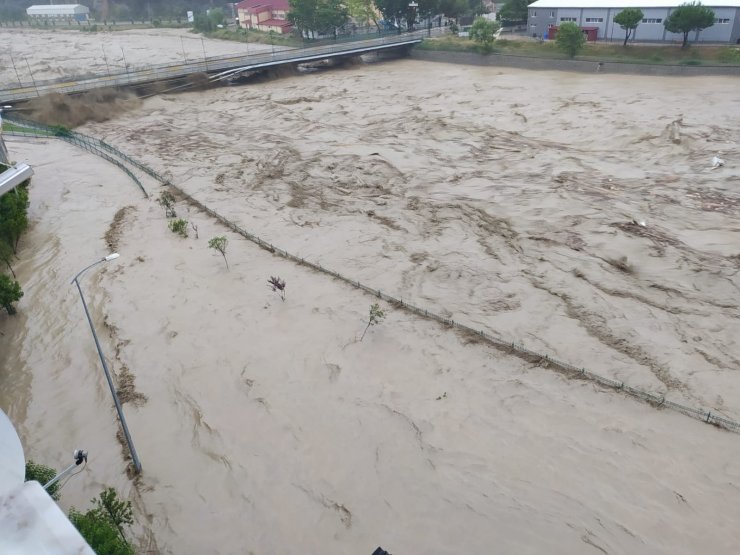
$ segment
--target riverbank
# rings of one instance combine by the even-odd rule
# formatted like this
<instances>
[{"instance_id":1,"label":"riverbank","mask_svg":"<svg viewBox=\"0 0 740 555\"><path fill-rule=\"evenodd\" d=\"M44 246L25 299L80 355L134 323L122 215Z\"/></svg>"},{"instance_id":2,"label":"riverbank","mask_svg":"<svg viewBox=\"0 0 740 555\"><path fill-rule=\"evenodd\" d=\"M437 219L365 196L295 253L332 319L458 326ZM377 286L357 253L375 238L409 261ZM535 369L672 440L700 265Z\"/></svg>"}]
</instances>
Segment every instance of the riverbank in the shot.
<instances>
[{"instance_id":1,"label":"riverbank","mask_svg":"<svg viewBox=\"0 0 740 555\"><path fill-rule=\"evenodd\" d=\"M728 76L740 76L740 66L708 66L670 65L664 64L656 65L645 63L638 64L621 62L602 62L589 60L544 58L515 55L495 54L481 54L474 52L460 52L425 50L415 48L410 51L411 59L420 61L485 66L514 68L530 70L558 71L586 73L602 73L665 76L701 76L705 75Z\"/></svg>"}]
</instances>

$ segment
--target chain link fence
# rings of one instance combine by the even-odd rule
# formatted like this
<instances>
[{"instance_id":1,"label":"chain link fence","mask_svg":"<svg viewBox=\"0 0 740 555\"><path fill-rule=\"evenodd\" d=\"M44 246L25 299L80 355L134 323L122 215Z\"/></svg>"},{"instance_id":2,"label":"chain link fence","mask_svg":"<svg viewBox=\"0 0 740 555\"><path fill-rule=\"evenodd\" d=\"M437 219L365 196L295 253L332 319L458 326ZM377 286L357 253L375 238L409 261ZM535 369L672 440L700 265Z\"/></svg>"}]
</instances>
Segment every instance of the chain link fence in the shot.
<instances>
[{"instance_id":1,"label":"chain link fence","mask_svg":"<svg viewBox=\"0 0 740 555\"><path fill-rule=\"evenodd\" d=\"M29 131L11 131L10 134L61 139L83 148L113 163L127 173L149 198L141 183L129 169L124 167L124 162L148 175L164 186L170 187L189 203L217 220L233 231L271 253L330 276L387 302L396 308L439 323L445 326L479 338L499 350L535 364L541 364L574 378L589 380L602 386L625 394L658 408L664 407L701 421L732 432L740 433L740 423L711 412L691 407L669 400L663 395L657 395L630 386L622 381L611 379L543 353L533 351L515 342L456 321L410 303L318 264L279 248L257 235L246 230L194 198L167 178L112 146L98 139L71 131L66 135L54 134L55 128L12 117L5 119L12 122L16 128L23 127Z\"/></svg>"}]
</instances>

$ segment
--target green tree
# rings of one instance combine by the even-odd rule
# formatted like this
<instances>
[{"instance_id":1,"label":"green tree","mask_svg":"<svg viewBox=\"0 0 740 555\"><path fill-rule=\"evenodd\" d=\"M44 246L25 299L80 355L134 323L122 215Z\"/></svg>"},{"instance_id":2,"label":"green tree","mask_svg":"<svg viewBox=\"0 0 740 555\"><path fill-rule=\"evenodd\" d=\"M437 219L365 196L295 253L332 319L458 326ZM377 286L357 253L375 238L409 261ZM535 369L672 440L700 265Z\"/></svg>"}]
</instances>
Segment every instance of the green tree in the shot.
<instances>
[{"instance_id":1,"label":"green tree","mask_svg":"<svg viewBox=\"0 0 740 555\"><path fill-rule=\"evenodd\" d=\"M12 247L4 240L0 239L0 261L4 262L7 266L11 273L14 279L16 276L12 267L11 262L14 255Z\"/></svg>"},{"instance_id":2,"label":"green tree","mask_svg":"<svg viewBox=\"0 0 740 555\"><path fill-rule=\"evenodd\" d=\"M347 0L345 3L347 7L348 14L361 25L366 25L371 22L374 24L380 29L377 19L377 14L373 0Z\"/></svg>"},{"instance_id":3,"label":"green tree","mask_svg":"<svg viewBox=\"0 0 740 555\"><path fill-rule=\"evenodd\" d=\"M583 32L575 22L563 22L557 30L556 41L557 46L572 58L582 49L586 41L586 38Z\"/></svg>"},{"instance_id":4,"label":"green tree","mask_svg":"<svg viewBox=\"0 0 740 555\"><path fill-rule=\"evenodd\" d=\"M225 20L224 14L222 8L214 8L209 10L208 17L210 21L213 28L217 28L219 25L223 25Z\"/></svg>"},{"instance_id":5,"label":"green tree","mask_svg":"<svg viewBox=\"0 0 740 555\"><path fill-rule=\"evenodd\" d=\"M360 340L361 341L363 340L366 333L370 327L376 325L380 324L385 317L385 314L378 303L370 304L369 313L369 317L368 322Z\"/></svg>"},{"instance_id":6,"label":"green tree","mask_svg":"<svg viewBox=\"0 0 740 555\"><path fill-rule=\"evenodd\" d=\"M26 185L21 185L14 190L0 197L0 240L5 241L12 249L15 254L21 234L25 231L28 226L27 212L28 202L28 190Z\"/></svg>"},{"instance_id":7,"label":"green tree","mask_svg":"<svg viewBox=\"0 0 740 555\"><path fill-rule=\"evenodd\" d=\"M479 45L483 52L490 52L494 41L495 41L495 34L500 28L500 23L482 17L478 17L474 21L469 34L470 38L475 41Z\"/></svg>"},{"instance_id":8,"label":"green tree","mask_svg":"<svg viewBox=\"0 0 740 555\"><path fill-rule=\"evenodd\" d=\"M135 555L135 551L121 536L117 528L96 510L91 510L85 513L81 513L71 508L69 515L69 519L92 549L99 555Z\"/></svg>"},{"instance_id":9,"label":"green tree","mask_svg":"<svg viewBox=\"0 0 740 555\"><path fill-rule=\"evenodd\" d=\"M118 499L116 491L112 488L106 488L99 497L90 501L95 504L94 508L82 513L73 508L70 511L69 516L70 520L93 550L99 555L134 555L135 551L128 543L125 537L123 526L133 524L132 510L130 501L122 501Z\"/></svg>"},{"instance_id":10,"label":"green tree","mask_svg":"<svg viewBox=\"0 0 740 555\"><path fill-rule=\"evenodd\" d=\"M439 5L439 0L415 0L419 7L413 8L409 6L410 1L406 0L375 0L375 4L383 16L385 20L397 22L405 21L410 28L418 17L427 17L437 12Z\"/></svg>"},{"instance_id":11,"label":"green tree","mask_svg":"<svg viewBox=\"0 0 740 555\"><path fill-rule=\"evenodd\" d=\"M688 43L688 36L691 31L700 31L714 25L715 16L714 12L709 8L702 5L701 2L689 2L681 5L672 11L664 23L666 30L672 33L683 33L683 40L682 47L686 47Z\"/></svg>"},{"instance_id":12,"label":"green tree","mask_svg":"<svg viewBox=\"0 0 740 555\"><path fill-rule=\"evenodd\" d=\"M19 283L4 274L0 274L0 307L4 308L10 316L11 315L15 314L17 309L12 305L23 297L23 291L22 291Z\"/></svg>"},{"instance_id":13,"label":"green tree","mask_svg":"<svg viewBox=\"0 0 740 555\"><path fill-rule=\"evenodd\" d=\"M289 0L290 10L287 17L297 29L311 37L316 34L326 34L335 33L336 29L346 23L349 17L348 7L341 0Z\"/></svg>"},{"instance_id":14,"label":"green tree","mask_svg":"<svg viewBox=\"0 0 740 555\"><path fill-rule=\"evenodd\" d=\"M229 270L229 266L228 261L226 256L226 252L228 243L228 239L224 236L216 236L209 240L208 247L213 249L219 252L223 257L226 264L227 270Z\"/></svg>"},{"instance_id":15,"label":"green tree","mask_svg":"<svg viewBox=\"0 0 740 555\"><path fill-rule=\"evenodd\" d=\"M465 0L440 0L439 5L439 11L447 17L456 19L465 14L468 10L468 2Z\"/></svg>"},{"instance_id":16,"label":"green tree","mask_svg":"<svg viewBox=\"0 0 740 555\"><path fill-rule=\"evenodd\" d=\"M614 18L614 22L618 24L625 32L625 37L623 45L626 47L628 41L631 36L634 36L636 29L644 16L643 12L638 8L627 8L618 13Z\"/></svg>"},{"instance_id":17,"label":"green tree","mask_svg":"<svg viewBox=\"0 0 740 555\"><path fill-rule=\"evenodd\" d=\"M25 481L29 481L34 480L40 483L42 486L47 483L55 477L57 473L55 469L44 465L35 463L31 460L27 460L25 468ZM59 491L60 483L58 482L48 488L46 491L55 501L59 501Z\"/></svg>"},{"instance_id":18,"label":"green tree","mask_svg":"<svg viewBox=\"0 0 740 555\"><path fill-rule=\"evenodd\" d=\"M533 0L507 0L500 10L498 11L497 18L501 21L503 25L508 26L527 21L528 11L528 6Z\"/></svg>"}]
</instances>

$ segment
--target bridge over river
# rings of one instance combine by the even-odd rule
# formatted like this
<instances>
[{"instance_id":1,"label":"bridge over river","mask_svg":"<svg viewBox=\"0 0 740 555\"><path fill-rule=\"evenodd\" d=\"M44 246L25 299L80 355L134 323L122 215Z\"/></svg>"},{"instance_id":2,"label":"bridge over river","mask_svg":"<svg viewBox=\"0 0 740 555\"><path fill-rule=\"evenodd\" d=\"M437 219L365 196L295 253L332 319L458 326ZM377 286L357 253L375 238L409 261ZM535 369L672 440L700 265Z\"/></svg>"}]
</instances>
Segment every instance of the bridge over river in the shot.
<instances>
[{"instance_id":1,"label":"bridge over river","mask_svg":"<svg viewBox=\"0 0 740 555\"><path fill-rule=\"evenodd\" d=\"M429 31L412 32L343 42L338 42L317 46L248 54L236 54L227 56L206 58L202 60L176 64L155 65L140 69L132 69L125 72L79 77L67 77L59 79L20 84L18 87L0 90L0 105L25 101L50 93L72 94L107 87L139 86L159 82L175 81L185 79L194 74L207 74L210 80L222 80L238 74L252 72L283 65L307 63L330 59L357 56L364 54L410 48L414 45L420 43ZM437 32L444 32L444 29L433 29Z\"/></svg>"}]
</instances>

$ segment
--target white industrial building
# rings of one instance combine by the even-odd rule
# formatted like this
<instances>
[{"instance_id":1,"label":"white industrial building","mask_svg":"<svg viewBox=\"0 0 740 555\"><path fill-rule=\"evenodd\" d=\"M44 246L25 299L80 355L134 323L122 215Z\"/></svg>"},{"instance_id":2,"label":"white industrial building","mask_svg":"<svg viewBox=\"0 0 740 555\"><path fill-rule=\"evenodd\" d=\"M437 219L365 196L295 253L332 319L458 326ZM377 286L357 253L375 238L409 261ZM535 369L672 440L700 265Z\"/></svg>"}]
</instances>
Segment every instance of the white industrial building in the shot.
<instances>
[{"instance_id":1,"label":"white industrial building","mask_svg":"<svg viewBox=\"0 0 740 555\"><path fill-rule=\"evenodd\" d=\"M78 4L61 4L55 5L34 5L27 8L27 14L31 19L74 20L81 22L87 21L89 17L89 7Z\"/></svg>"},{"instance_id":2,"label":"white industrial building","mask_svg":"<svg viewBox=\"0 0 740 555\"><path fill-rule=\"evenodd\" d=\"M623 40L624 30L613 21L615 16L626 8L639 8L644 14L643 20L637 27L633 40L639 42L682 42L683 34L671 33L665 29L664 22L672 11L688 0L537 0L528 7L528 29L531 36L550 38L554 33L550 30L556 29L562 22L574 22L586 32L590 40ZM740 0L706 0L702 3L715 12L715 22L713 26L698 32L692 32L689 36L690 42L706 42L740 44Z\"/></svg>"}]
</instances>

